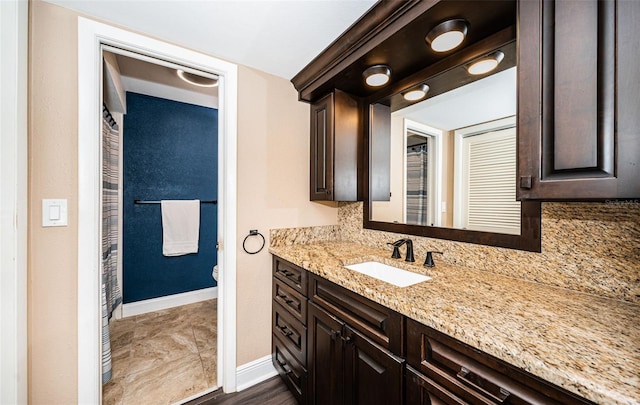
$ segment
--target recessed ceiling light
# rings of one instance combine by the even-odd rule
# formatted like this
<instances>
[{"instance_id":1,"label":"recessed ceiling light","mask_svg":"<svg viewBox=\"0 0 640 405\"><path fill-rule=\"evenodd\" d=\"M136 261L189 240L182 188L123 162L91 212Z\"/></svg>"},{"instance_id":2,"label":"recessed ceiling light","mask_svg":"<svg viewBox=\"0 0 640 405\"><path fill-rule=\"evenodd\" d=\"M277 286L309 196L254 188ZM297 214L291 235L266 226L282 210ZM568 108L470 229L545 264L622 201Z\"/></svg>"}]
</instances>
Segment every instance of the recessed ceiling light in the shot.
<instances>
[{"instance_id":1,"label":"recessed ceiling light","mask_svg":"<svg viewBox=\"0 0 640 405\"><path fill-rule=\"evenodd\" d=\"M198 75L191 73L178 69L177 74L182 80L196 86L205 87L214 87L218 86L218 79L209 78Z\"/></svg>"},{"instance_id":2,"label":"recessed ceiling light","mask_svg":"<svg viewBox=\"0 0 640 405\"><path fill-rule=\"evenodd\" d=\"M410 89L402 94L403 98L408 101L415 101L423 99L426 95L429 89L429 88L426 84L422 84L417 86Z\"/></svg>"},{"instance_id":3,"label":"recessed ceiling light","mask_svg":"<svg viewBox=\"0 0 640 405\"><path fill-rule=\"evenodd\" d=\"M474 75L479 75L487 73L497 68L499 64L504 58L504 53L500 51L496 51L471 63L467 68L468 73Z\"/></svg>"},{"instance_id":4,"label":"recessed ceiling light","mask_svg":"<svg viewBox=\"0 0 640 405\"><path fill-rule=\"evenodd\" d=\"M439 52L445 52L453 49L459 46L464 40L466 36L468 27L467 22L462 19L455 19L442 22L433 28L427 35L425 39L434 51Z\"/></svg>"},{"instance_id":5,"label":"recessed ceiling light","mask_svg":"<svg viewBox=\"0 0 640 405\"><path fill-rule=\"evenodd\" d=\"M391 73L391 69L386 65L375 65L368 68L363 72L363 76L367 85L374 87L381 86L389 82Z\"/></svg>"}]
</instances>

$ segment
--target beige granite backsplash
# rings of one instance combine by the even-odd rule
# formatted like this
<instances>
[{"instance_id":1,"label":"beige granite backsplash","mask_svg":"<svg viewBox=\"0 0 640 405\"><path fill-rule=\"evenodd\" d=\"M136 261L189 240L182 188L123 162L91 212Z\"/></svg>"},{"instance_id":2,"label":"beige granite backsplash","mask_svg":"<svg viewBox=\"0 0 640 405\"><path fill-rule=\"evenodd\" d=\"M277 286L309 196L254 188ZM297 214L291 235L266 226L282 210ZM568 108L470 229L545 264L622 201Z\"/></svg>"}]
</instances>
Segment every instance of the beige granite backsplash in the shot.
<instances>
[{"instance_id":1,"label":"beige granite backsplash","mask_svg":"<svg viewBox=\"0 0 640 405\"><path fill-rule=\"evenodd\" d=\"M308 227L275 229L270 230L270 247L278 247L289 246L299 244L312 244L326 242L338 241L340 238L340 230L338 225L330 225L326 226Z\"/></svg>"},{"instance_id":2,"label":"beige granite backsplash","mask_svg":"<svg viewBox=\"0 0 640 405\"><path fill-rule=\"evenodd\" d=\"M427 250L443 251L444 255L435 255L436 266L439 259L451 265L457 265L496 273L502 275L640 304L640 203L542 203L542 253L537 253L422 237L412 236L416 261L424 260ZM362 202L340 204L338 218L342 239L383 248L386 243L398 239L401 235L362 228Z\"/></svg>"},{"instance_id":3,"label":"beige granite backsplash","mask_svg":"<svg viewBox=\"0 0 640 405\"><path fill-rule=\"evenodd\" d=\"M416 261L423 261L428 250L445 252L443 255L434 255L435 262L442 261L448 264L482 270L502 275L640 304L640 203L542 203L542 253L537 253L422 237L408 236L413 240ZM338 225L318 227L271 230L271 246L282 246L330 241L350 241L391 251L385 244L403 237L404 235L362 228L363 206L361 202L339 203Z\"/></svg>"}]
</instances>

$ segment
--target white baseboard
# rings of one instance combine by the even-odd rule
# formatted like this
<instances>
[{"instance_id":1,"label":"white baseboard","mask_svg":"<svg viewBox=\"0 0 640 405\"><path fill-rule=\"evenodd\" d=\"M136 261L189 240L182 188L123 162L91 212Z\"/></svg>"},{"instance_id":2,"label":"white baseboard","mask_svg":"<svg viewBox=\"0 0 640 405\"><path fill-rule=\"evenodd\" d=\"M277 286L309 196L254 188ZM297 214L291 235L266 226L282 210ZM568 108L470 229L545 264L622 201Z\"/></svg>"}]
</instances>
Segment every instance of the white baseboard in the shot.
<instances>
[{"instance_id":1,"label":"white baseboard","mask_svg":"<svg viewBox=\"0 0 640 405\"><path fill-rule=\"evenodd\" d=\"M122 307L122 317L128 317L184 305L185 305L211 299L217 298L217 287L212 287L193 291L161 297L125 304Z\"/></svg>"},{"instance_id":2,"label":"white baseboard","mask_svg":"<svg viewBox=\"0 0 640 405\"><path fill-rule=\"evenodd\" d=\"M277 371L273 365L271 354L264 357L237 367L236 378L236 387L237 391L241 391L277 375Z\"/></svg>"}]
</instances>

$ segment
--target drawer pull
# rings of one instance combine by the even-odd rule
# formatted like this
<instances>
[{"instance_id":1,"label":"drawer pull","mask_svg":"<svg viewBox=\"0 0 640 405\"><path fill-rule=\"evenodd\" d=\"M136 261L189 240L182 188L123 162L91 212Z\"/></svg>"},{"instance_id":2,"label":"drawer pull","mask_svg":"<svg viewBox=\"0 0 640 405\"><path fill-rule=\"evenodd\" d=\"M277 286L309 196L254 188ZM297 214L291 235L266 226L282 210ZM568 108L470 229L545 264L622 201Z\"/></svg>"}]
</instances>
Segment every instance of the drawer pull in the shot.
<instances>
[{"instance_id":1,"label":"drawer pull","mask_svg":"<svg viewBox=\"0 0 640 405\"><path fill-rule=\"evenodd\" d=\"M299 281L299 277L296 277L296 273L290 271L286 269L279 269L280 272L287 278L292 280L293 281Z\"/></svg>"},{"instance_id":2,"label":"drawer pull","mask_svg":"<svg viewBox=\"0 0 640 405\"><path fill-rule=\"evenodd\" d=\"M287 295L281 294L276 294L276 296L284 301L288 304L289 304L295 301L293 299L289 299Z\"/></svg>"},{"instance_id":3,"label":"drawer pull","mask_svg":"<svg viewBox=\"0 0 640 405\"><path fill-rule=\"evenodd\" d=\"M293 333L293 331L287 331L287 326L278 326L278 327L283 335L286 337L288 337L292 335Z\"/></svg>"},{"instance_id":4,"label":"drawer pull","mask_svg":"<svg viewBox=\"0 0 640 405\"><path fill-rule=\"evenodd\" d=\"M280 366L285 372L285 375L288 375L292 373L294 371L288 367L286 363L279 361L281 360L276 360L277 362Z\"/></svg>"},{"instance_id":5,"label":"drawer pull","mask_svg":"<svg viewBox=\"0 0 640 405\"><path fill-rule=\"evenodd\" d=\"M484 388L477 384L476 381L480 381L484 380L484 379L463 366L462 366L460 370L456 376L458 378L465 384L497 401L499 403L504 403L510 395L510 392L505 389L501 387L495 386L499 389L499 393L496 395L488 391Z\"/></svg>"}]
</instances>

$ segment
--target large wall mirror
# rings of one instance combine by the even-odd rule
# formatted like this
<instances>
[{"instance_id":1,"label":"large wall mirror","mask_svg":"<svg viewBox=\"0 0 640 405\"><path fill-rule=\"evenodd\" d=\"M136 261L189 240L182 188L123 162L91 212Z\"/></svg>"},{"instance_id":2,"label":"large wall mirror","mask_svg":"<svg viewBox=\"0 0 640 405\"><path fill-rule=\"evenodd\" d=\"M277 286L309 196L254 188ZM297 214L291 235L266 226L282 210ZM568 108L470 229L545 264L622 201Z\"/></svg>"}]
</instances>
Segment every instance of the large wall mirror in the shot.
<instances>
[{"instance_id":1,"label":"large wall mirror","mask_svg":"<svg viewBox=\"0 0 640 405\"><path fill-rule=\"evenodd\" d=\"M367 176L364 227L374 229L540 252L540 202L521 202L516 200L517 130L517 87L516 42L514 37L504 44L505 32L458 52L369 98L366 103L367 126ZM494 70L481 74L471 74L469 68L475 60L488 57L495 58L498 64ZM408 100L404 95L415 89L426 91L426 95L419 100Z\"/></svg>"}]
</instances>

